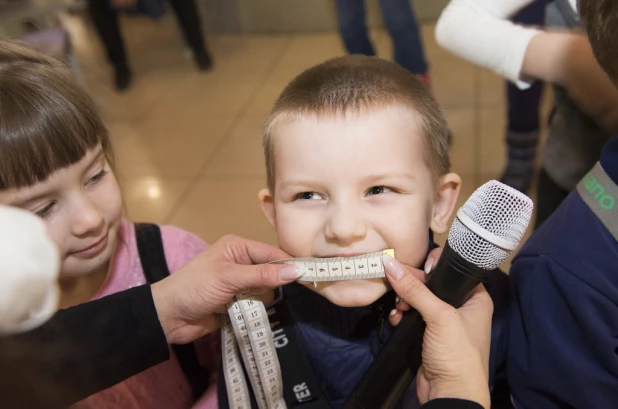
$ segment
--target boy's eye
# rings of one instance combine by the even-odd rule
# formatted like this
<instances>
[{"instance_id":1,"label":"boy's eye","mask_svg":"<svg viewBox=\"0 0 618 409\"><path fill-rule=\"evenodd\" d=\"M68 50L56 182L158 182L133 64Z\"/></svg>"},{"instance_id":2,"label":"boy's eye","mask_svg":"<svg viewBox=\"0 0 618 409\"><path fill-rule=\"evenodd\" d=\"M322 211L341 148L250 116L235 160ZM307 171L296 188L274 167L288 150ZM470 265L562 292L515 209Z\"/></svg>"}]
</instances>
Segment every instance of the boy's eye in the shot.
<instances>
[{"instance_id":1,"label":"boy's eye","mask_svg":"<svg viewBox=\"0 0 618 409\"><path fill-rule=\"evenodd\" d=\"M371 187L367 192L367 195L377 195L392 191L392 190L384 186L373 186L375 187Z\"/></svg>"},{"instance_id":2,"label":"boy's eye","mask_svg":"<svg viewBox=\"0 0 618 409\"><path fill-rule=\"evenodd\" d=\"M52 202L48 204L43 208L35 212L36 215L42 218L46 218L51 212L51 211L56 203Z\"/></svg>"},{"instance_id":3,"label":"boy's eye","mask_svg":"<svg viewBox=\"0 0 618 409\"><path fill-rule=\"evenodd\" d=\"M300 193L295 196L295 200L317 200L322 199L320 195L314 192L304 192Z\"/></svg>"}]
</instances>

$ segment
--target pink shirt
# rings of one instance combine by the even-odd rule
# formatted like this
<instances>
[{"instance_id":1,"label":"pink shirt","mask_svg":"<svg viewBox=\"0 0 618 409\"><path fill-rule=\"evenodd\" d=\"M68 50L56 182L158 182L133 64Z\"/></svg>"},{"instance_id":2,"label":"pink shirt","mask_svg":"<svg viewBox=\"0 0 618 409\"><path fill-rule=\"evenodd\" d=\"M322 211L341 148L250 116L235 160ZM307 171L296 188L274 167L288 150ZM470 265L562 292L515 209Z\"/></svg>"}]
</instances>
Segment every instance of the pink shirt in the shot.
<instances>
[{"instance_id":1,"label":"pink shirt","mask_svg":"<svg viewBox=\"0 0 618 409\"><path fill-rule=\"evenodd\" d=\"M85 399L70 407L76 409L213 409L217 409L216 384L216 377L219 360L220 343L219 332L208 335L195 342L196 351L201 364L209 370L211 375L211 385L198 402L192 404L190 387L172 351L169 360L146 370L118 384ZM137 248L134 226L130 221L123 220L119 232L119 242L110 273L94 299L96 299L146 283ZM206 248L206 244L196 236L173 226L161 226L161 231L165 254L170 272L173 273Z\"/></svg>"}]
</instances>

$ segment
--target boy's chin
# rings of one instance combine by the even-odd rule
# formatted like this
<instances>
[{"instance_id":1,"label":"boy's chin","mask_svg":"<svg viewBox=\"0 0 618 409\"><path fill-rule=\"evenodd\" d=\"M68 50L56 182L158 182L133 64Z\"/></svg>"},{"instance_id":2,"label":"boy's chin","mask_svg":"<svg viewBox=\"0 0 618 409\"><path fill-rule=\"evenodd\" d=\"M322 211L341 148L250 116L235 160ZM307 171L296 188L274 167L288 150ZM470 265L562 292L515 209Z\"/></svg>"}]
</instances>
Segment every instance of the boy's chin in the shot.
<instances>
[{"instance_id":1,"label":"boy's chin","mask_svg":"<svg viewBox=\"0 0 618 409\"><path fill-rule=\"evenodd\" d=\"M317 282L317 287L315 287L313 282L300 282L305 286L313 291L318 293L334 304L343 307L360 307L369 305L373 303L391 289L387 279L377 279L351 280L324 282Z\"/></svg>"}]
</instances>

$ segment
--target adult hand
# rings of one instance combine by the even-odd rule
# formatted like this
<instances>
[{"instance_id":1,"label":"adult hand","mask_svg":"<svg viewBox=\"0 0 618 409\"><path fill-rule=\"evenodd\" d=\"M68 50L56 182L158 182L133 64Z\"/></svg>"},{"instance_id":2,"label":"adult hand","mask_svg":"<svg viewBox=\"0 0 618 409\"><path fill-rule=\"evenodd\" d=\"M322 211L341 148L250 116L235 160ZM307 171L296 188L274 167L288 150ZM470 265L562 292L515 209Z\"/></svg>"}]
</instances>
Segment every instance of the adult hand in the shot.
<instances>
[{"instance_id":1,"label":"adult hand","mask_svg":"<svg viewBox=\"0 0 618 409\"><path fill-rule=\"evenodd\" d=\"M439 299L414 275L409 267L405 267L390 256L384 256L384 263L388 278L397 294L408 304L421 314L426 323L426 328L423 341L422 364L417 375L417 390L419 401L423 404L436 398L455 398L471 400L480 403L486 409L490 409L490 401L488 385L488 367L493 304L488 294L481 284L476 288L467 302L461 308L456 309Z\"/></svg>"},{"instance_id":2,"label":"adult hand","mask_svg":"<svg viewBox=\"0 0 618 409\"><path fill-rule=\"evenodd\" d=\"M169 277L151 286L153 297L162 327L170 344L181 344L190 342L219 328L219 314L226 312L226 306L237 293L257 294L292 282L302 274L295 265L271 265L263 263L291 257L284 252L269 245L233 236L225 236Z\"/></svg>"}]
</instances>

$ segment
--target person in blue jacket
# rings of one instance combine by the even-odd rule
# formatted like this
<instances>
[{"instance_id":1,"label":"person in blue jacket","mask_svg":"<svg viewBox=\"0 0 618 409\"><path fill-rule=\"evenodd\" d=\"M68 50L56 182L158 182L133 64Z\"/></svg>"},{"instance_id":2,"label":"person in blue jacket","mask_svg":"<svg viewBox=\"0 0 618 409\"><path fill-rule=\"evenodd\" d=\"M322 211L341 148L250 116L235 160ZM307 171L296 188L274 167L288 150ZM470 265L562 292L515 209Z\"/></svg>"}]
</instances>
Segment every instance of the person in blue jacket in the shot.
<instances>
[{"instance_id":1,"label":"person in blue jacket","mask_svg":"<svg viewBox=\"0 0 618 409\"><path fill-rule=\"evenodd\" d=\"M618 136L614 136L603 148L600 160L583 179L552 216L536 231L513 261L511 269L512 295L507 368L513 403L517 409L555 409L559 408L594 409L615 409L618 405L618 205ZM580 16L597 59L614 83L618 83L618 2L611 0L579 0Z\"/></svg>"}]
</instances>

